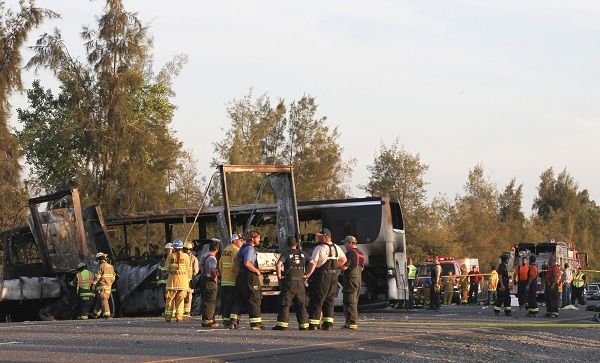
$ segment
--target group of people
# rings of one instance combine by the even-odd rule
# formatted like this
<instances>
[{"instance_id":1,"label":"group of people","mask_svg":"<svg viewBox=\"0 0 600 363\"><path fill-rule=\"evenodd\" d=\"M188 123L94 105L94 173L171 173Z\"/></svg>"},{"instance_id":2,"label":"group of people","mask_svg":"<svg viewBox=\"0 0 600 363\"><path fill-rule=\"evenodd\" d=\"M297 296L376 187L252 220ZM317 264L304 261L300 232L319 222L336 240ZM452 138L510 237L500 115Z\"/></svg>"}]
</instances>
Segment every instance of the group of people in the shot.
<instances>
[{"instance_id":1,"label":"group of people","mask_svg":"<svg viewBox=\"0 0 600 363\"><path fill-rule=\"evenodd\" d=\"M113 266L107 262L107 254L100 252L96 254L96 259L98 263L98 268L96 273L92 272L85 263L79 263L74 279L70 283L70 285L76 287L77 294L79 299L79 312L76 319L83 320L90 318L111 318L111 314L109 301L112 289L116 276Z\"/></svg>"},{"instance_id":2,"label":"group of people","mask_svg":"<svg viewBox=\"0 0 600 363\"><path fill-rule=\"evenodd\" d=\"M198 272L202 301L202 327L219 327L215 320L215 314L218 292L220 296L220 309L224 326L234 330L239 327L241 314L247 312L251 330L264 330L261 315L261 284L262 274L259 268L255 248L261 244L261 234L257 231L251 231L244 240L239 234L232 235L230 245L222 251L220 259L216 260L221 243L216 239L210 241L208 249L195 263L191 247L179 240L165 246L165 255L159 266L157 281L164 288L166 301L164 314L166 322L175 321L180 322L190 313L194 278ZM280 284L277 321L274 330L284 330L288 329L290 306L294 305L297 322L300 330L332 330L334 322L334 300L338 293L338 269L342 272L345 323L341 328L354 330L358 328L358 302L362 280L362 271L366 263L365 255L357 248L357 238L348 235L344 240L346 252L332 242L330 229L324 228L316 234L319 244L315 247L311 256L300 250L295 236L287 237L287 250L281 253L276 265L276 271Z\"/></svg>"},{"instance_id":3,"label":"group of people","mask_svg":"<svg viewBox=\"0 0 600 363\"><path fill-rule=\"evenodd\" d=\"M553 255L552 262L548 261L548 271L540 273L543 280L547 279L547 275L552 264L552 275L556 274L557 302L558 307L563 308L569 305L583 305L585 301L585 288L588 283L587 278L580 265L574 272L569 263L565 263L562 268L558 265ZM517 295L520 308L530 309L529 295L531 290L535 293L537 286L532 286L530 279L531 274L537 277L539 269L536 263L536 259L533 255L529 257L522 257L520 265L515 270L513 278L517 285Z\"/></svg>"},{"instance_id":4,"label":"group of people","mask_svg":"<svg viewBox=\"0 0 600 363\"><path fill-rule=\"evenodd\" d=\"M536 317L539 312L537 299L538 275L544 286L544 294L546 310L546 317L558 318L558 309L571 304L584 304L584 290L587 285L587 279L579 266L574 273L567 262L562 269L558 264L555 256L551 256L548 261L548 266L544 266L543 272L537 267L535 254L521 259L521 265L515 268L513 275L513 282L517 287L517 296L520 309L526 309L528 317ZM460 304L478 305L479 284L484 280L483 276L476 266L472 267L471 271L467 272L466 267L462 265L460 277L454 276L451 271L448 275L441 276L442 269L437 256L433 256L430 276L423 277L424 295L424 305L429 305L428 309L439 311L441 303L439 297L443 294L443 302L445 306L451 304L454 294L454 285L458 281L460 292ZM488 281L488 293L486 305L493 305L495 315L499 315L503 311L506 316L512 316L510 281L510 277L507 265L509 257L502 255L499 267L492 266ZM416 276L416 269L409 258L407 270L409 285L409 309L413 309L414 299L412 295L413 287Z\"/></svg>"}]
</instances>

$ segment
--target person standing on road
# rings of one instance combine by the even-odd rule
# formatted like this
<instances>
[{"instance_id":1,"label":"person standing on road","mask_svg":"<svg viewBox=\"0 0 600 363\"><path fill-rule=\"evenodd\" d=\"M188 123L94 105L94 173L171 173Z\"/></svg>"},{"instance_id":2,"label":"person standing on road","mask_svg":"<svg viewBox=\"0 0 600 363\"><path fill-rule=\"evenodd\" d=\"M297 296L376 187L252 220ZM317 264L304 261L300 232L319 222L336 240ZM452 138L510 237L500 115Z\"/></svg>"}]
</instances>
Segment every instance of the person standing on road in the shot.
<instances>
[{"instance_id":1,"label":"person standing on road","mask_svg":"<svg viewBox=\"0 0 600 363\"><path fill-rule=\"evenodd\" d=\"M529 271L528 261L527 257L522 257L522 264L517 267L514 272L513 277L513 281L517 281L517 296L519 304L519 309L524 308L527 301L527 295L525 292L525 287L527 286L528 276L528 269Z\"/></svg>"},{"instance_id":2,"label":"person standing on road","mask_svg":"<svg viewBox=\"0 0 600 363\"><path fill-rule=\"evenodd\" d=\"M248 236L247 240L239 250L234 258L234 262L240 268L236 278L234 301L234 305L230 317L230 328L234 329L238 328L239 318L242 312L247 308L248 310L250 326L252 330L263 330L261 314L261 284L260 279L262 275L258 267L257 254L254 247L260 245L261 239L261 234L257 231L252 231Z\"/></svg>"},{"instance_id":3,"label":"person standing on road","mask_svg":"<svg viewBox=\"0 0 600 363\"><path fill-rule=\"evenodd\" d=\"M467 269L468 268L464 265L461 266L460 285L461 301L459 302L463 305L467 305L468 301L469 285L469 277Z\"/></svg>"},{"instance_id":4,"label":"person standing on road","mask_svg":"<svg viewBox=\"0 0 600 363\"><path fill-rule=\"evenodd\" d=\"M413 259L409 257L408 262L407 268L408 284L409 294L408 309L410 310L414 309L414 283L416 278L417 270L413 263Z\"/></svg>"},{"instance_id":5,"label":"person standing on road","mask_svg":"<svg viewBox=\"0 0 600 363\"><path fill-rule=\"evenodd\" d=\"M195 281L194 277L199 273L199 263L197 257L193 253L193 244L190 242L186 242L184 245L183 252L189 255L190 261L190 266L188 266L188 277L190 281L189 288L184 300L184 318L190 318L191 314L194 291L195 286L193 282Z\"/></svg>"},{"instance_id":6,"label":"person standing on road","mask_svg":"<svg viewBox=\"0 0 600 363\"><path fill-rule=\"evenodd\" d=\"M478 303L479 285L483 278L482 274L478 270L477 266L472 266L472 270L469 274L470 276L469 278L470 284L468 300L469 304L473 305L477 305Z\"/></svg>"},{"instance_id":7,"label":"person standing on road","mask_svg":"<svg viewBox=\"0 0 600 363\"><path fill-rule=\"evenodd\" d=\"M572 289L571 304L576 304L576 301L580 305L584 305L585 301L584 290L587 285L587 278L585 274L583 274L581 266L579 266L576 272L573 276L572 283Z\"/></svg>"},{"instance_id":8,"label":"person standing on road","mask_svg":"<svg viewBox=\"0 0 600 363\"><path fill-rule=\"evenodd\" d=\"M494 304L496 299L497 299L497 292L496 292L498 284L498 273L496 269L496 266L491 266L491 271L489 280L488 285L488 295L487 300L485 305L487 305Z\"/></svg>"},{"instance_id":9,"label":"person standing on road","mask_svg":"<svg viewBox=\"0 0 600 363\"><path fill-rule=\"evenodd\" d=\"M201 276L200 282L201 286L202 306L202 327L208 327L215 328L220 325L214 321L218 289L218 274L216 254L218 253L220 245L220 240L216 239L211 239L209 245L209 250L200 258Z\"/></svg>"},{"instance_id":10,"label":"person standing on road","mask_svg":"<svg viewBox=\"0 0 600 363\"><path fill-rule=\"evenodd\" d=\"M307 330L309 325L306 307L306 295L304 282L306 278L305 273L309 259L308 255L298 249L298 243L295 236L289 236L286 242L288 249L282 253L276 264L276 272L280 283L279 308L276 325L271 329L276 330L287 330L289 323L289 312L291 304L293 303L300 330Z\"/></svg>"},{"instance_id":11,"label":"person standing on road","mask_svg":"<svg viewBox=\"0 0 600 363\"><path fill-rule=\"evenodd\" d=\"M571 298L571 285L573 278L573 273L570 267L569 263L564 263L564 269L562 279L563 290L562 295L562 302L561 307L563 308L570 304Z\"/></svg>"},{"instance_id":12,"label":"person standing on road","mask_svg":"<svg viewBox=\"0 0 600 363\"><path fill-rule=\"evenodd\" d=\"M230 317L232 308L234 303L235 283L239 268L233 261L236 254L244 242L241 236L237 234L233 234L231 238L231 244L222 251L218 267L221 276L220 305L220 309L223 321L223 325L227 327L230 325Z\"/></svg>"},{"instance_id":13,"label":"person standing on road","mask_svg":"<svg viewBox=\"0 0 600 363\"><path fill-rule=\"evenodd\" d=\"M455 279L451 271L449 274L444 277L443 282L444 286L443 303L445 305L451 305L453 296L454 294L454 289Z\"/></svg>"},{"instance_id":14,"label":"person standing on road","mask_svg":"<svg viewBox=\"0 0 600 363\"><path fill-rule=\"evenodd\" d=\"M502 263L498 266L498 277L499 275L497 294L498 295L494 305L494 315L499 316L502 309L502 305L504 305L504 311L506 316L511 316L512 314L509 280L509 275L508 271L507 264L509 257L502 254L501 259Z\"/></svg>"},{"instance_id":15,"label":"person standing on road","mask_svg":"<svg viewBox=\"0 0 600 363\"><path fill-rule=\"evenodd\" d=\"M94 311L95 318L99 318L101 316L107 319L111 317L109 301L111 293L112 286L115 280L115 272L113 266L106 261L107 254L99 252L96 256L99 266L92 284L92 290L96 290L96 303Z\"/></svg>"},{"instance_id":16,"label":"person standing on road","mask_svg":"<svg viewBox=\"0 0 600 363\"><path fill-rule=\"evenodd\" d=\"M528 301L527 299L528 308L528 312L527 316L532 317L536 317L539 310L537 302L537 288L538 268L536 264L536 255L531 255L529 260L528 284L525 288L525 291L528 295Z\"/></svg>"},{"instance_id":17,"label":"person standing on road","mask_svg":"<svg viewBox=\"0 0 600 363\"><path fill-rule=\"evenodd\" d=\"M331 233L328 228L323 228L317 234L320 244L313 250L307 274L309 285L309 296L310 298L308 307L309 321L309 330L317 330L321 328L324 330L332 330L334 319L334 300L338 292L337 268L346 263L347 259L340 247L331 242ZM322 314L324 323L320 325Z\"/></svg>"},{"instance_id":18,"label":"person standing on road","mask_svg":"<svg viewBox=\"0 0 600 363\"><path fill-rule=\"evenodd\" d=\"M95 294L92 288L92 285L94 281L94 273L88 269L86 263L79 263L78 266L76 276L70 283L71 286L77 286L77 293L79 297L79 314L77 317L78 320L87 320L90 312L94 305Z\"/></svg>"},{"instance_id":19,"label":"person standing on road","mask_svg":"<svg viewBox=\"0 0 600 363\"><path fill-rule=\"evenodd\" d=\"M556 262L556 256L551 256L548 261L548 268L545 277L545 287L544 296L546 307L546 317L558 318L558 288L557 284L560 277L560 269Z\"/></svg>"},{"instance_id":20,"label":"person standing on road","mask_svg":"<svg viewBox=\"0 0 600 363\"><path fill-rule=\"evenodd\" d=\"M171 254L173 250L171 242L165 244L164 249L164 255L161 259L158 264L156 279L156 282L159 288L160 293L159 294L159 303L158 305L161 309L166 303L166 286L168 275L166 265L166 261L167 257Z\"/></svg>"},{"instance_id":21,"label":"person standing on road","mask_svg":"<svg viewBox=\"0 0 600 363\"><path fill-rule=\"evenodd\" d=\"M441 303L440 299L441 285L441 280L442 268L439 262L438 256L434 254L433 259L433 265L431 269L431 277L430 300L430 305L429 309L436 311L440 310Z\"/></svg>"},{"instance_id":22,"label":"person standing on road","mask_svg":"<svg viewBox=\"0 0 600 363\"><path fill-rule=\"evenodd\" d=\"M358 329L358 304L362 282L362 272L366 263L366 257L357 247L357 240L354 236L348 235L344 240L346 251L345 255L347 260L345 264L341 266L343 283L343 306L345 318L345 323L341 329Z\"/></svg>"},{"instance_id":23,"label":"person standing on road","mask_svg":"<svg viewBox=\"0 0 600 363\"><path fill-rule=\"evenodd\" d=\"M166 287L166 297L165 318L166 322L171 322L173 317L179 323L183 322L184 304L184 300L189 288L189 281L188 268L190 264L189 255L183 252L183 242L179 239L175 239L172 245L175 251L166 257L166 266L168 275Z\"/></svg>"}]
</instances>

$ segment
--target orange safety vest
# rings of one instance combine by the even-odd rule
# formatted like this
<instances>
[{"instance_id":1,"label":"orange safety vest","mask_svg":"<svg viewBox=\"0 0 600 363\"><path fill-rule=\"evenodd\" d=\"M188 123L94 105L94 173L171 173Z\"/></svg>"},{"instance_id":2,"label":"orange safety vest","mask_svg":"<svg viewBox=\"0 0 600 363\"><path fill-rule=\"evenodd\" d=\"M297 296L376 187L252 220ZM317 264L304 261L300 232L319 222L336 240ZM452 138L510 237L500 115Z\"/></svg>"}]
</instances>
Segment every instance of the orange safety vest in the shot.
<instances>
[{"instance_id":1,"label":"orange safety vest","mask_svg":"<svg viewBox=\"0 0 600 363\"><path fill-rule=\"evenodd\" d=\"M527 281L528 277L529 270L529 266L519 265L517 268L517 272L519 281Z\"/></svg>"}]
</instances>

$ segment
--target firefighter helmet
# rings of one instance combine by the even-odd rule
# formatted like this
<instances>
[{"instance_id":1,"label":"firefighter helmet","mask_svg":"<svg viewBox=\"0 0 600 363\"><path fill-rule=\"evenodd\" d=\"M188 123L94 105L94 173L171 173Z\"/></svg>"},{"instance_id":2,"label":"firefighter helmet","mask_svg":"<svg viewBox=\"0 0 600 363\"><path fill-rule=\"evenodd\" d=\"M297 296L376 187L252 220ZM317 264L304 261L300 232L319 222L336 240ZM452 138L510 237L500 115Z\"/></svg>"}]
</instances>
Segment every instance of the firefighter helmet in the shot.
<instances>
[{"instance_id":1,"label":"firefighter helmet","mask_svg":"<svg viewBox=\"0 0 600 363\"><path fill-rule=\"evenodd\" d=\"M182 249L183 247L183 242L179 239L175 239L172 244L173 248L176 249Z\"/></svg>"},{"instance_id":2,"label":"firefighter helmet","mask_svg":"<svg viewBox=\"0 0 600 363\"><path fill-rule=\"evenodd\" d=\"M80 262L77 267L77 269L87 268L86 264L82 262Z\"/></svg>"},{"instance_id":3,"label":"firefighter helmet","mask_svg":"<svg viewBox=\"0 0 600 363\"><path fill-rule=\"evenodd\" d=\"M171 243L166 243L164 247L165 250L170 249L174 248L173 247L173 244Z\"/></svg>"},{"instance_id":4,"label":"firefighter helmet","mask_svg":"<svg viewBox=\"0 0 600 363\"><path fill-rule=\"evenodd\" d=\"M100 259L105 258L109 255L101 252L100 252L96 254L96 259Z\"/></svg>"},{"instance_id":5,"label":"firefighter helmet","mask_svg":"<svg viewBox=\"0 0 600 363\"><path fill-rule=\"evenodd\" d=\"M187 249L193 249L193 244L190 242L186 242L183 247Z\"/></svg>"}]
</instances>

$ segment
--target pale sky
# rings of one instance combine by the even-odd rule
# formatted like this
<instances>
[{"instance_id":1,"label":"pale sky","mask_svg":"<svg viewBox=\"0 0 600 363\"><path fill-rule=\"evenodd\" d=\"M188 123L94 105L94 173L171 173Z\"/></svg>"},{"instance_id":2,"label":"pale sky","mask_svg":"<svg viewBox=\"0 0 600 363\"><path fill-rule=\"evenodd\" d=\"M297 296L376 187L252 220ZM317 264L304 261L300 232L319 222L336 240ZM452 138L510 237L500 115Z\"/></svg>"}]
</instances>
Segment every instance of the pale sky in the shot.
<instances>
[{"instance_id":1,"label":"pale sky","mask_svg":"<svg viewBox=\"0 0 600 363\"><path fill-rule=\"evenodd\" d=\"M244 0L123 0L126 10L136 12L155 37L155 71L176 54L187 53L189 61L173 85L177 94L172 102L178 106L172 125L185 149L192 149L202 175L209 177L214 171L208 166L213 155L212 142L221 141L230 125L225 104L246 95L251 87L255 98L267 92L273 102L283 97L287 104L308 94L316 98L319 117L327 116L327 126L339 128L345 159L357 158L351 185L354 197L366 196L356 185L367 183L369 174L365 166L372 164L382 142L389 147L396 140L430 168L425 177L429 199L440 193L452 198L462 193L469 171L479 163L501 192L513 177L524 186L523 210L528 215L543 171L552 166L557 174L565 168L583 189L589 189L591 199L600 201L600 170L596 158L600 153L600 1L576 1L530 0L526 1L442 0L436 1L368 0L320 1ZM30 45L43 33L60 27L70 53L84 55L79 33L83 25L96 26L95 17L101 15L105 0L38 0L36 5L60 12L62 19L48 21L29 38ZM14 107L26 107L23 96L11 98ZM48 87L53 76L40 72L41 84ZM24 72L25 87L30 87L35 75Z\"/></svg>"}]
</instances>

